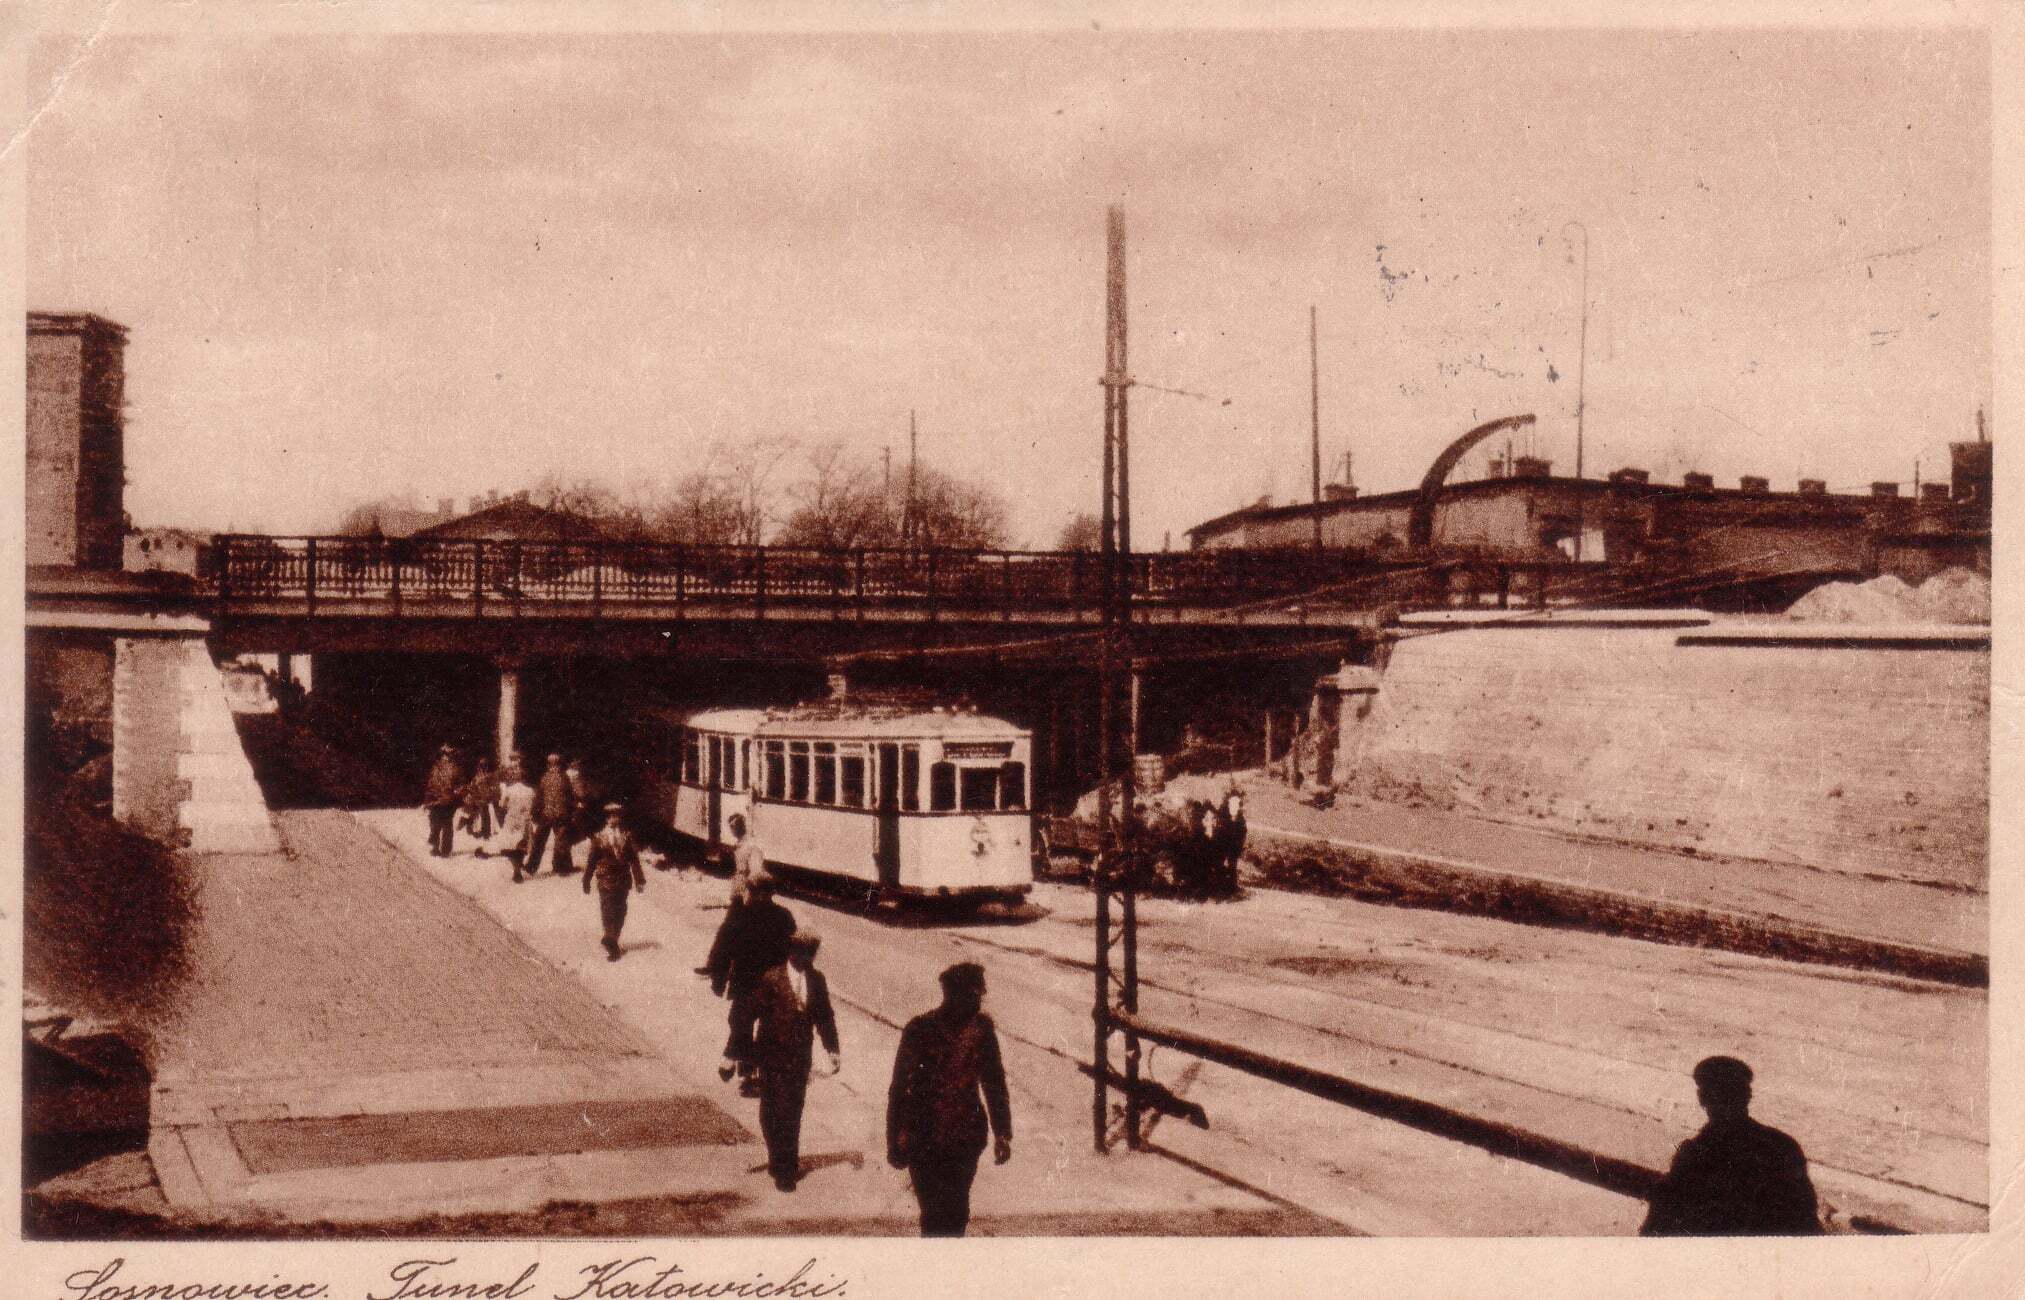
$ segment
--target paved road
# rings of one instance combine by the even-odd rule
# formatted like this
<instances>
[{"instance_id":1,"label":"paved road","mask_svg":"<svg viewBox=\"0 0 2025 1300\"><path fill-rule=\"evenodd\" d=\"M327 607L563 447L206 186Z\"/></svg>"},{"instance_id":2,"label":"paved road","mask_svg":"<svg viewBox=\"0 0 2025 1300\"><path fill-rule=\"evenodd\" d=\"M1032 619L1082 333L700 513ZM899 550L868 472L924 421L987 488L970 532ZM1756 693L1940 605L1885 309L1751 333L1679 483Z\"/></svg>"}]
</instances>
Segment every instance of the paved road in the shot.
<instances>
[{"instance_id":1,"label":"paved road","mask_svg":"<svg viewBox=\"0 0 2025 1300\"><path fill-rule=\"evenodd\" d=\"M1798 1135L1839 1218L1862 1214L1917 1228L1976 1226L1987 1196L1986 997L1977 990L1420 911L1261 891L1234 905L1145 904L1146 1014L1657 1167L1700 1122L1686 1070L1704 1054L1741 1055L1759 1069L1759 1116ZM932 1003L935 972L952 960L983 960L992 980L991 1006L1008 1041L1021 1134L1015 1167L981 1177L979 1211L1012 1232L1042 1203L1080 1203L1049 1184L1100 1178L1121 1189L1151 1166L1185 1161L1259 1201L1322 1218L1336 1230L1388 1234L1609 1234L1635 1231L1642 1205L1572 1180L1157 1050L1149 1074L1206 1106L1213 1126L1205 1133L1163 1120L1154 1137L1172 1155L1090 1159L1089 1083L1075 1068L1089 1059L1090 899L1082 890L1042 885L1028 919L1012 925L927 926L791 900L792 911L827 935L822 961L845 1008L846 1075L819 1088L810 1106L872 1156L865 1170L831 1177L829 1198L904 1213L904 1188L877 1161L883 1087L898 1023ZM716 880L657 873L628 933L639 950L615 966L597 956L592 908L568 880L505 885L502 867L463 859L421 863L521 932L539 932L606 1003L699 1073L713 1056L720 1007L683 980L709 940L725 885Z\"/></svg>"}]
</instances>

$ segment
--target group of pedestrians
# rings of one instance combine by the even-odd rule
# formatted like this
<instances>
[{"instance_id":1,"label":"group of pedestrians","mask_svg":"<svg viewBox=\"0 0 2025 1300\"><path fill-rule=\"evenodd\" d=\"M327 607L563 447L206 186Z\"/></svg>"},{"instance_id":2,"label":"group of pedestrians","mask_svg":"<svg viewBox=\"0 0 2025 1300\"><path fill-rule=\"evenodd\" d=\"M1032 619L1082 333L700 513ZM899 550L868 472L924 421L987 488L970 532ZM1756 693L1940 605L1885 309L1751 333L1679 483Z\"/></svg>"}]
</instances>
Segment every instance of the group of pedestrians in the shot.
<instances>
[{"instance_id":1,"label":"group of pedestrians","mask_svg":"<svg viewBox=\"0 0 2025 1300\"><path fill-rule=\"evenodd\" d=\"M718 1069L721 1080L739 1079L741 1095L757 1098L770 1175L779 1190L793 1192L800 1174L799 1138L816 1043L821 1042L830 1076L842 1069L841 1048L826 976L814 966L822 938L799 925L776 897L774 880L746 817L736 814L727 822L734 840L732 888L725 915L699 973L709 979L714 993L728 1000L727 1037ZM919 1205L922 1236L962 1236L968 1227L971 1186L987 1145L1000 1165L1011 1157L1011 1112L994 1023L984 1011L985 973L976 963L959 963L941 972L942 1003L909 1022L901 1036L888 1095L887 1156L892 1167L907 1170Z\"/></svg>"},{"instance_id":2,"label":"group of pedestrians","mask_svg":"<svg viewBox=\"0 0 2025 1300\"><path fill-rule=\"evenodd\" d=\"M512 863L515 883L539 872L543 852L551 852L551 869L556 876L574 873L574 845L594 836L598 803L580 760L572 759L566 767L561 754L548 754L543 772L530 784L522 755L516 751L497 769L490 758L480 756L468 772L455 746L444 743L426 779L423 802L428 818L429 845L432 856L450 857L459 829L475 838L477 856L503 856ZM604 804L607 818L618 805Z\"/></svg>"}]
</instances>

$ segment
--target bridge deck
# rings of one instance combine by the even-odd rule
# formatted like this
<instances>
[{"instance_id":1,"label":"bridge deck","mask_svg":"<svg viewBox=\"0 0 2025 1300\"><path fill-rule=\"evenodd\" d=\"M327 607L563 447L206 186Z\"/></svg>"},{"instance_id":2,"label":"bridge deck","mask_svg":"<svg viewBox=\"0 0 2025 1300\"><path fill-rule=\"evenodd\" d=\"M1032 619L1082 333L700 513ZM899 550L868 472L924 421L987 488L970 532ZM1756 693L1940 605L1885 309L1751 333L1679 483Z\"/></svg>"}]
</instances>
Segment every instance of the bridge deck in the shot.
<instances>
[{"instance_id":1,"label":"bridge deck","mask_svg":"<svg viewBox=\"0 0 2025 1300\"><path fill-rule=\"evenodd\" d=\"M374 617L500 619L739 620L920 622L989 620L1040 626L1099 622L1105 596L1101 557L1085 552L830 550L625 543L235 536L215 539L216 609L227 617ZM1378 606L1447 605L1459 597L1501 605L1543 603L1552 592L1592 587L1609 566L1560 561L1447 558L1301 550L1133 554L1118 566L1137 622L1276 626L1352 626Z\"/></svg>"}]
</instances>

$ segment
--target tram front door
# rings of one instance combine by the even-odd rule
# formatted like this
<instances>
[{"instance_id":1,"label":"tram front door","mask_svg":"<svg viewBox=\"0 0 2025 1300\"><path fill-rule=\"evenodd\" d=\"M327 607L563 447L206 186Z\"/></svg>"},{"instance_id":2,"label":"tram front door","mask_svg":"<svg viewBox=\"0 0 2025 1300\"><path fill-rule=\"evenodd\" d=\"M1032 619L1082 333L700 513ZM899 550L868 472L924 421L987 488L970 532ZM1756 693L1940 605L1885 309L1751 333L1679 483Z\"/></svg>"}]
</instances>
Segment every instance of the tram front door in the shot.
<instances>
[{"instance_id":1,"label":"tram front door","mask_svg":"<svg viewBox=\"0 0 2025 1300\"><path fill-rule=\"evenodd\" d=\"M705 769L704 778L708 842L713 848L724 843L722 827L722 792L721 747L718 737L707 737L703 758Z\"/></svg>"},{"instance_id":2,"label":"tram front door","mask_svg":"<svg viewBox=\"0 0 2025 1300\"><path fill-rule=\"evenodd\" d=\"M899 867L899 803L900 769L899 745L893 743L882 743L877 746L878 780L875 838L875 863L881 885L898 885Z\"/></svg>"}]
</instances>

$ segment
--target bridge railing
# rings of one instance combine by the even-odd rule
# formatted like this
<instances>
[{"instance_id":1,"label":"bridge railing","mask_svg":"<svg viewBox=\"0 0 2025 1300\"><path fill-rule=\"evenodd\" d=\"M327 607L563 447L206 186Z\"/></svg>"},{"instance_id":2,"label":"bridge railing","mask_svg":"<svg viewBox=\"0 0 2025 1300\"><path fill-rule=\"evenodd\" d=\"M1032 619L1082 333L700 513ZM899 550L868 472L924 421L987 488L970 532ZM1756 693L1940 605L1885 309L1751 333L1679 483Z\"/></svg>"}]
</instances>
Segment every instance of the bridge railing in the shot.
<instances>
[{"instance_id":1,"label":"bridge railing","mask_svg":"<svg viewBox=\"0 0 2025 1300\"><path fill-rule=\"evenodd\" d=\"M595 541L531 542L470 539L234 535L214 538L213 566L220 603L303 602L309 607L369 604L403 610L505 614L568 608L661 607L679 613L689 606L812 606L848 615L898 607L970 616L1036 611L1097 612L1101 598L1099 559L1095 553L940 549L824 549ZM1134 604L1152 607L1235 608L1285 597L1340 605L1434 607L1466 603L1530 604L1593 577L1598 565L1453 557L1437 561L1345 551L1231 549L1133 554L1122 569Z\"/></svg>"}]
</instances>

